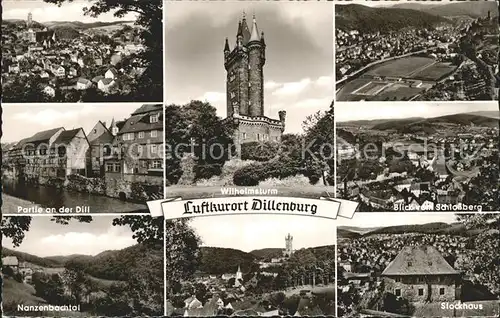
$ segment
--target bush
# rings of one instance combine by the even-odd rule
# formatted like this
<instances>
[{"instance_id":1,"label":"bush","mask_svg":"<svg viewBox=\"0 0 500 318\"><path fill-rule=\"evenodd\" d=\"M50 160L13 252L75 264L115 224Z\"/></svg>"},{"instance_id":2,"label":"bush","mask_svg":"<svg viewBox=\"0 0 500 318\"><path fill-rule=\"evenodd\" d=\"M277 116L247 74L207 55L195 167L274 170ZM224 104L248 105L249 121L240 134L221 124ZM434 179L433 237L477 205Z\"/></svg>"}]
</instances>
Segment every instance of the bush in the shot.
<instances>
[{"instance_id":1,"label":"bush","mask_svg":"<svg viewBox=\"0 0 500 318\"><path fill-rule=\"evenodd\" d=\"M214 176L218 176L221 175L222 171L222 165L218 164L198 164L193 167L193 171L195 175L195 180L204 179L209 179Z\"/></svg>"},{"instance_id":2,"label":"bush","mask_svg":"<svg viewBox=\"0 0 500 318\"><path fill-rule=\"evenodd\" d=\"M277 154L279 150L279 144L272 142L248 142L250 143L245 143L241 145L241 159L244 160L268 161L274 158Z\"/></svg>"},{"instance_id":3,"label":"bush","mask_svg":"<svg viewBox=\"0 0 500 318\"><path fill-rule=\"evenodd\" d=\"M240 186L255 186L259 184L259 182L270 178L277 178L282 179L288 177L297 175L300 171L295 161L286 157L282 157L278 160L264 163L255 163L237 170L234 174L233 179L234 184Z\"/></svg>"}]
</instances>

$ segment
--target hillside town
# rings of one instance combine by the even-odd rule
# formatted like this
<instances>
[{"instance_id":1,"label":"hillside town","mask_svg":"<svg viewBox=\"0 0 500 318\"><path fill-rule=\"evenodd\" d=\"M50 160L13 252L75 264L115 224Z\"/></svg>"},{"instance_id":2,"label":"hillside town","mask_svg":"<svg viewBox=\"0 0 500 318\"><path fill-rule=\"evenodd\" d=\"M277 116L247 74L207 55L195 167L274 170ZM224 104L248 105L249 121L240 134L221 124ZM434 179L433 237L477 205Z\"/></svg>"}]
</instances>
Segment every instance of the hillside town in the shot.
<instances>
[{"instance_id":1,"label":"hillside town","mask_svg":"<svg viewBox=\"0 0 500 318\"><path fill-rule=\"evenodd\" d=\"M37 17L30 13L25 21L2 21L2 101L7 102L51 102L71 102L104 100L113 100L113 96L126 95L132 90L136 79L146 70L137 56L144 48L137 28L128 23L117 22L108 26L103 26L83 28L75 22L75 26L65 24L48 27L35 21Z\"/></svg>"},{"instance_id":2,"label":"hillside town","mask_svg":"<svg viewBox=\"0 0 500 318\"><path fill-rule=\"evenodd\" d=\"M421 28L409 27L387 32L362 32L356 29L342 28L336 28L336 69L337 87L360 74L366 69L384 61L425 52L426 56L431 57L438 62L446 62L454 65L455 71L440 79L427 90L414 99L419 100L435 100L439 101L462 100L498 100L499 75L498 62L498 38L497 17L491 12L486 16L475 19L462 16L450 17L448 23L440 23L432 28Z\"/></svg>"},{"instance_id":3,"label":"hillside town","mask_svg":"<svg viewBox=\"0 0 500 318\"><path fill-rule=\"evenodd\" d=\"M475 302L484 301L484 311L476 311L484 314L487 310L491 315L495 310L495 294L499 288L490 280L487 272L473 271L468 256L476 248L471 237L460 233L440 234L412 233L411 229L404 232L367 234L354 238L339 239L338 252L338 282L339 316L352 316L361 313L372 315L381 315L381 312L413 316L448 316L439 305L443 302ZM481 246L483 250L495 249L495 246ZM492 300L492 308L486 309L488 300Z\"/></svg>"},{"instance_id":4,"label":"hillside town","mask_svg":"<svg viewBox=\"0 0 500 318\"><path fill-rule=\"evenodd\" d=\"M437 124L430 127L418 128L420 132L410 132L345 123L339 123L337 131L338 137L337 144L339 160L337 174L340 196L360 202L360 211L436 211L450 211L462 204L462 211L495 211L499 205L494 200L498 175L498 127L477 126L472 123L468 125ZM377 149L369 153L363 150L367 143L375 144ZM482 184L486 189L476 193L476 184Z\"/></svg>"},{"instance_id":5,"label":"hillside town","mask_svg":"<svg viewBox=\"0 0 500 318\"><path fill-rule=\"evenodd\" d=\"M234 264L235 272L231 273L216 274L197 272L192 280L181 282L167 298L167 316L199 316L203 317L223 315L240 316L276 316L283 315L304 316L334 314L335 310L334 294L332 290L335 278L333 262L327 266L325 262L321 268L311 263L309 267L298 268L296 262L306 254L311 252L307 249L294 250L292 244L293 237L289 234L285 237L286 247L272 257L261 258L246 268ZM329 252L334 253L334 249Z\"/></svg>"},{"instance_id":6,"label":"hillside town","mask_svg":"<svg viewBox=\"0 0 500 318\"><path fill-rule=\"evenodd\" d=\"M83 128L66 129L62 126L40 132L9 145L5 150L2 160L2 180L14 180L20 183L36 186L41 185L100 195L127 200L142 202L151 198L150 195L162 194L163 176L163 106L146 104L135 110L128 118L121 120L112 119L110 124L99 120L90 131L85 132ZM4 206L9 197L4 197Z\"/></svg>"}]
</instances>

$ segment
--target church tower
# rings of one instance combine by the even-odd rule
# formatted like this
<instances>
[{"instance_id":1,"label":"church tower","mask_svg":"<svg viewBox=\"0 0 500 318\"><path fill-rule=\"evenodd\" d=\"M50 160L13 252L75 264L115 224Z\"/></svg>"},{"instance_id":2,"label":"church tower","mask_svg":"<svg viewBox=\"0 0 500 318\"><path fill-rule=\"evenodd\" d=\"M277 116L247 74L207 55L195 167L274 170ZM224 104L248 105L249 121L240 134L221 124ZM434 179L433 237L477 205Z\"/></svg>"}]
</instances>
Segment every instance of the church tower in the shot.
<instances>
[{"instance_id":1,"label":"church tower","mask_svg":"<svg viewBox=\"0 0 500 318\"><path fill-rule=\"evenodd\" d=\"M238 269L236 273L235 279L238 280L243 278L242 275L241 269L239 265L238 268Z\"/></svg>"},{"instance_id":2,"label":"church tower","mask_svg":"<svg viewBox=\"0 0 500 318\"><path fill-rule=\"evenodd\" d=\"M259 32L255 15L252 19L252 25L250 29L244 12L242 19L238 22L238 26L234 48L231 48L228 38L225 39L224 51L224 64L226 71L226 97L227 119L232 120L237 126L234 139L237 144L254 141L280 141L284 128L286 114L283 110L279 115L280 119L271 119L265 116L264 99L264 76L263 69L266 62L266 45L263 32Z\"/></svg>"}]
</instances>

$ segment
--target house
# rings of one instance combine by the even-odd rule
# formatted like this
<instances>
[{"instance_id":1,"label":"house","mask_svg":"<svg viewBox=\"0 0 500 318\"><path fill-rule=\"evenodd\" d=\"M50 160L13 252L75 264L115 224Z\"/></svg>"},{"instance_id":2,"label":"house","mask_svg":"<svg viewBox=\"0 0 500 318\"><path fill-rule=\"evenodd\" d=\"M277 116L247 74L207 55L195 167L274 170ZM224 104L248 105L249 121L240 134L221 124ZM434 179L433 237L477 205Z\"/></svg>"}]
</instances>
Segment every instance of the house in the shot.
<instances>
[{"instance_id":1,"label":"house","mask_svg":"<svg viewBox=\"0 0 500 318\"><path fill-rule=\"evenodd\" d=\"M49 74L47 71L41 71L39 76L42 78L49 78L50 75Z\"/></svg>"},{"instance_id":2,"label":"house","mask_svg":"<svg viewBox=\"0 0 500 318\"><path fill-rule=\"evenodd\" d=\"M50 146L49 151L49 158L42 167L41 174L56 177L66 177L72 174L77 174L86 175L86 155L89 147L89 143L82 128L75 129L62 131Z\"/></svg>"},{"instance_id":3,"label":"house","mask_svg":"<svg viewBox=\"0 0 500 318\"><path fill-rule=\"evenodd\" d=\"M113 67L109 69L108 69L105 74L105 78L114 79L116 79L118 76L118 71Z\"/></svg>"},{"instance_id":4,"label":"house","mask_svg":"<svg viewBox=\"0 0 500 318\"><path fill-rule=\"evenodd\" d=\"M92 85L92 81L89 80L84 78L80 78L77 80L76 89L81 90L85 90L91 87Z\"/></svg>"},{"instance_id":5,"label":"house","mask_svg":"<svg viewBox=\"0 0 500 318\"><path fill-rule=\"evenodd\" d=\"M115 85L117 85L115 80L111 78L103 78L99 80L97 84L98 88L99 89L104 92L108 92L113 91L111 90L117 86Z\"/></svg>"},{"instance_id":6,"label":"house","mask_svg":"<svg viewBox=\"0 0 500 318\"><path fill-rule=\"evenodd\" d=\"M66 70L63 66L59 65L56 65L52 67L51 71L53 72L56 77L64 77L66 74Z\"/></svg>"},{"instance_id":7,"label":"house","mask_svg":"<svg viewBox=\"0 0 500 318\"><path fill-rule=\"evenodd\" d=\"M17 273L19 269L19 262L17 257L15 256L7 256L2 258L2 267L9 267L15 272L13 273Z\"/></svg>"},{"instance_id":8,"label":"house","mask_svg":"<svg viewBox=\"0 0 500 318\"><path fill-rule=\"evenodd\" d=\"M405 246L395 258L385 269L381 275L383 278L385 291L408 300L411 302L434 302L453 301L460 298L460 272L454 269L444 258L434 246Z\"/></svg>"},{"instance_id":9,"label":"house","mask_svg":"<svg viewBox=\"0 0 500 318\"><path fill-rule=\"evenodd\" d=\"M106 122L98 121L86 137L89 142L89 147L87 157L87 169L88 173L92 173L94 175L104 175L104 158L111 155L112 145L113 141L119 130L123 126L124 122L116 123L113 118L110 128L106 127Z\"/></svg>"},{"instance_id":10,"label":"house","mask_svg":"<svg viewBox=\"0 0 500 318\"><path fill-rule=\"evenodd\" d=\"M130 174L156 176L163 176L163 155L162 151L163 143L163 108L161 104L155 105L144 105L137 109L125 122L123 126L117 134L115 146L125 150L123 159L120 163L122 167L121 171L125 174ZM106 172L111 168L111 161L107 167Z\"/></svg>"},{"instance_id":11,"label":"house","mask_svg":"<svg viewBox=\"0 0 500 318\"><path fill-rule=\"evenodd\" d=\"M48 85L43 88L43 92L47 95L51 97L55 97L56 91L54 90L56 89L51 86Z\"/></svg>"}]
</instances>

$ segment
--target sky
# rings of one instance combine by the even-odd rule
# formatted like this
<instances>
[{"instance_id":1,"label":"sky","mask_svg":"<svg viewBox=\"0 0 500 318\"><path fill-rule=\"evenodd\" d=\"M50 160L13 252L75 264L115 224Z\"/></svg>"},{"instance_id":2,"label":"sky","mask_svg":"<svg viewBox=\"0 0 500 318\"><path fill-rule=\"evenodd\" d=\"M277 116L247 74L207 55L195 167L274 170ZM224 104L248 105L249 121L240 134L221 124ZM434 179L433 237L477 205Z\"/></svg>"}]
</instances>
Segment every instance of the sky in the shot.
<instances>
[{"instance_id":1,"label":"sky","mask_svg":"<svg viewBox=\"0 0 500 318\"><path fill-rule=\"evenodd\" d=\"M498 102L456 102L450 103L446 102L442 103L436 102L364 102L348 103L337 102L335 105L335 120L338 122L360 120L387 119L419 117L436 117L460 113L465 113L481 111L498 111Z\"/></svg>"},{"instance_id":2,"label":"sky","mask_svg":"<svg viewBox=\"0 0 500 318\"><path fill-rule=\"evenodd\" d=\"M78 21L87 23L94 22L108 22L120 20L136 20L136 14L128 14L122 18L117 18L113 16L113 12L101 14L98 18L91 18L93 17L83 15L83 8L89 6L89 1L76 0L72 2L67 1L59 7L55 4L47 3L42 0L2 0L2 19L19 19L26 20L29 12L30 14L31 11L34 21L39 22L62 21Z\"/></svg>"},{"instance_id":3,"label":"sky","mask_svg":"<svg viewBox=\"0 0 500 318\"><path fill-rule=\"evenodd\" d=\"M69 130L82 127L87 135L98 121L106 122L108 129L113 118L117 121L128 118L134 111L142 105L137 103L101 104L95 104L33 104L29 105L13 104L6 104L2 105L3 110L2 117L2 126L3 134L1 139L2 143L11 142L16 142L20 140L31 136L38 132L55 128L62 127Z\"/></svg>"},{"instance_id":4,"label":"sky","mask_svg":"<svg viewBox=\"0 0 500 318\"><path fill-rule=\"evenodd\" d=\"M352 226L366 228L392 226L401 225L424 224L434 222L452 223L457 221L455 213L435 213L409 212L401 213L393 212L385 213L372 212L368 213L355 213L352 219L340 218L335 222L339 226Z\"/></svg>"},{"instance_id":5,"label":"sky","mask_svg":"<svg viewBox=\"0 0 500 318\"><path fill-rule=\"evenodd\" d=\"M331 220L312 216L272 215L265 215L253 214L251 215L225 215L193 218L190 224L201 238L203 246L217 247L238 249L245 252L249 252L253 250L267 248L285 248L285 238L289 232L293 239L293 248L296 249L329 245L336 244L335 220Z\"/></svg>"},{"instance_id":6,"label":"sky","mask_svg":"<svg viewBox=\"0 0 500 318\"><path fill-rule=\"evenodd\" d=\"M52 216L37 216L32 218L29 231L25 232L25 238L19 247L14 248L10 238L3 238L2 246L7 248L41 257L54 256L62 256L74 254L95 255L107 250L119 250L137 244L137 242L132 237L133 233L128 226L112 226L112 220L118 216L93 216L93 221L90 223L81 223L76 220L72 220L66 225L58 224L50 220Z\"/></svg>"},{"instance_id":7,"label":"sky","mask_svg":"<svg viewBox=\"0 0 500 318\"><path fill-rule=\"evenodd\" d=\"M254 13L259 30L265 32L266 50L266 63L264 67L265 94L264 94L265 116L278 119L278 110L287 110L286 133L301 133L301 125L306 116L314 113L319 110L328 110L333 97L333 2L284 2L264 1L260 2L240 1L235 2L209 1L175 1L166 3L166 48L166 95L167 103L184 104L197 99L210 102L216 108L220 117L226 118L226 96L223 48L226 36L232 49L235 44L238 22L245 10L250 29Z\"/></svg>"},{"instance_id":8,"label":"sky","mask_svg":"<svg viewBox=\"0 0 500 318\"><path fill-rule=\"evenodd\" d=\"M433 5L447 3L451 2L448 0L435 0L421 1L423 0L417 1L408 1L390 0L372 1L359 0L355 1L343 1L339 4L350 2L361 3L366 6L375 7L385 7L394 5L400 3L416 3L426 5Z\"/></svg>"}]
</instances>

